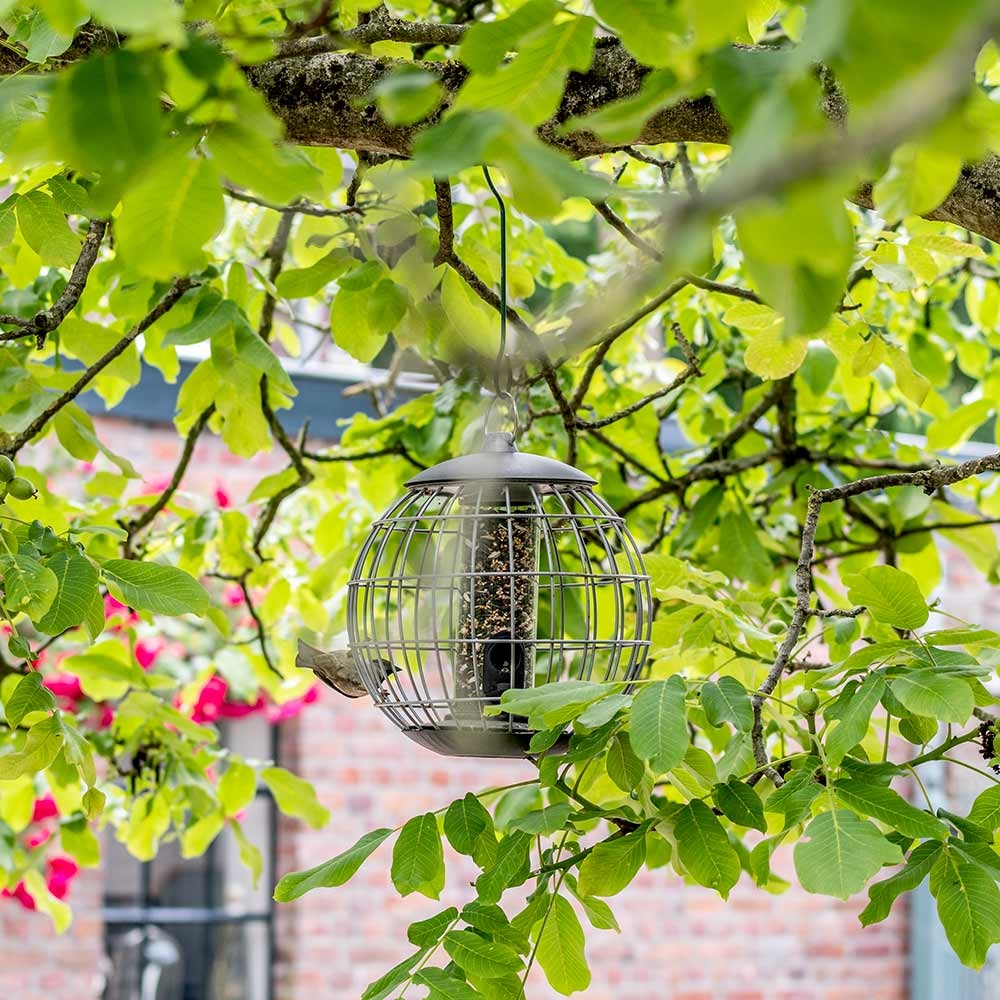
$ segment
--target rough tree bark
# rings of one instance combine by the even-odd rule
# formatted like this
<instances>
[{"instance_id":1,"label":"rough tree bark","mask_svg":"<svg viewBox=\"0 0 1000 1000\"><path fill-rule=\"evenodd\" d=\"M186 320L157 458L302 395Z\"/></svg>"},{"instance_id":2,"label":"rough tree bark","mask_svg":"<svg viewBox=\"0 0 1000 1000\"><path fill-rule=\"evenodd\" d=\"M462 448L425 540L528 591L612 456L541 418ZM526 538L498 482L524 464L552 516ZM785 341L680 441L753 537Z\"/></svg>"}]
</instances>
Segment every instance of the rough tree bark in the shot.
<instances>
[{"instance_id":1,"label":"rough tree bark","mask_svg":"<svg viewBox=\"0 0 1000 1000\"><path fill-rule=\"evenodd\" d=\"M320 145L405 157L410 156L414 138L430 121L408 126L389 125L367 99L376 84L396 69L401 63L355 51L333 51L302 55L286 54L245 69L249 82L262 93L285 127L290 141L306 145ZM597 45L590 70L570 73L557 114L539 127L539 134L547 142L577 158L604 153L616 148L589 130L562 131L565 122L637 94L647 71L614 38ZM967 165L954 189L939 207L926 215L931 219L953 223L1000 243L1000 157L991 155L980 163ZM651 116L633 144L646 145L677 141L728 143L728 124L710 96L670 103ZM421 67L440 76L445 89L444 108L467 77L467 69L457 60L420 63ZM84 29L60 61L70 62L109 44L101 29ZM0 48L0 75L25 70L24 60L10 49ZM872 207L870 186L861 188L853 200L866 207ZM381 37L395 37L380 23ZM423 30L456 26L421 25ZM842 114L842 108L830 107L833 117ZM408 23L393 19L390 28Z\"/></svg>"}]
</instances>

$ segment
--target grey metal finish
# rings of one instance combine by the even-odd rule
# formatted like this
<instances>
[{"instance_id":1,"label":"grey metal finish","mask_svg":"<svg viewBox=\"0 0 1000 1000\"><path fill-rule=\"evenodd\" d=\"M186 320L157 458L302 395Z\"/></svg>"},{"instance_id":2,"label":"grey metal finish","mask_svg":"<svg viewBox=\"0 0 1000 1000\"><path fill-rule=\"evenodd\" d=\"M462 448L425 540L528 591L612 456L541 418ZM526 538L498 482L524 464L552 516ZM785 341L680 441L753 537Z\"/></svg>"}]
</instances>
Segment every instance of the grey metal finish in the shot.
<instances>
[{"instance_id":1,"label":"grey metal finish","mask_svg":"<svg viewBox=\"0 0 1000 1000\"><path fill-rule=\"evenodd\" d=\"M480 481L549 483L595 485L596 480L577 469L554 459L516 451L507 434L491 434L480 452L451 459L422 471L405 483L409 487L428 485L460 484Z\"/></svg>"},{"instance_id":2,"label":"grey metal finish","mask_svg":"<svg viewBox=\"0 0 1000 1000\"><path fill-rule=\"evenodd\" d=\"M490 442L504 451L483 453L501 460L502 478L485 475L482 455L452 460L411 480L408 492L376 520L357 557L348 586L347 613L349 640L361 677L376 706L413 740L442 754L462 756L524 756L532 733L523 718L485 710L497 706L504 691L573 679L629 683L643 671L653 618L650 586L641 555L622 518L591 489L592 479L556 461L514 452L508 442ZM386 681L386 662L397 668Z\"/></svg>"}]
</instances>

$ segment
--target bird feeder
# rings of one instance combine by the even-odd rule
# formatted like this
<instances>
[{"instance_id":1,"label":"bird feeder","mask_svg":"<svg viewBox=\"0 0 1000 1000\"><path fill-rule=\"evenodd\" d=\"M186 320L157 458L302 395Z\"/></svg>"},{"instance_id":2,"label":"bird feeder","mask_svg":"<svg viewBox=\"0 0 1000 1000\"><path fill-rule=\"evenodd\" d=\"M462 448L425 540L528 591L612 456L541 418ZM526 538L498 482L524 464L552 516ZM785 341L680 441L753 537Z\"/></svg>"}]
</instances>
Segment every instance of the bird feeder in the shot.
<instances>
[{"instance_id":1,"label":"bird feeder","mask_svg":"<svg viewBox=\"0 0 1000 1000\"><path fill-rule=\"evenodd\" d=\"M456 756L517 757L524 756L533 733L523 717L484 711L498 704L504 692L574 679L629 682L637 677L645 661L651 625L651 595L642 557L622 518L594 492L595 479L554 459L518 452L509 433L488 434L482 451L426 468L407 483L407 492L375 522L356 560L348 586L347 616L350 646L361 677L375 704L412 740L439 753Z\"/></svg>"}]
</instances>

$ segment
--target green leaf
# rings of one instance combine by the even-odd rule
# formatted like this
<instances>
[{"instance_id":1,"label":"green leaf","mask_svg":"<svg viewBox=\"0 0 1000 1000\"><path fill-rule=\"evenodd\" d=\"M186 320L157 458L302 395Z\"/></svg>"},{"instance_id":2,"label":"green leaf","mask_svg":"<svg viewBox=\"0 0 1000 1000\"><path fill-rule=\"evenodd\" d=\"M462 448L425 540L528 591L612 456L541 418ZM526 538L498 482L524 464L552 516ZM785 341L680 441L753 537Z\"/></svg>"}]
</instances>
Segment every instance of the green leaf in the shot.
<instances>
[{"instance_id":1,"label":"green leaf","mask_svg":"<svg viewBox=\"0 0 1000 1000\"><path fill-rule=\"evenodd\" d=\"M678 858L686 871L699 884L716 889L725 900L738 881L740 873L740 860L724 829L709 807L703 801L695 799L681 807L676 814L674 833L676 839Z\"/></svg>"},{"instance_id":2,"label":"green leaf","mask_svg":"<svg viewBox=\"0 0 1000 1000\"><path fill-rule=\"evenodd\" d=\"M537 125L556 111L562 94L562 83L570 69L586 70L590 65L593 42L593 21L586 17L575 16L561 22L547 25L533 32L512 60L502 65L493 73L474 73L461 89L453 105L456 110L481 109L499 109L532 125Z\"/></svg>"},{"instance_id":3,"label":"green leaf","mask_svg":"<svg viewBox=\"0 0 1000 1000\"><path fill-rule=\"evenodd\" d=\"M954 152L925 144L905 143L894 150L888 170L875 184L872 191L876 209L889 224L896 223L908 215L924 214L938 207L956 184L963 164L962 156Z\"/></svg>"},{"instance_id":4,"label":"green leaf","mask_svg":"<svg viewBox=\"0 0 1000 1000\"><path fill-rule=\"evenodd\" d=\"M834 809L817 815L806 828L803 840L796 844L793 855L795 868L800 882L806 891L847 899L862 888L884 865L898 863L904 860L900 848L885 838L871 822L860 819L850 810Z\"/></svg>"},{"instance_id":5,"label":"green leaf","mask_svg":"<svg viewBox=\"0 0 1000 1000\"><path fill-rule=\"evenodd\" d=\"M824 712L824 719L835 721L824 740L827 760L831 766L838 766L850 750L859 743L868 731L872 715L885 690L885 681L881 674L870 674L854 690L842 693L837 702Z\"/></svg>"},{"instance_id":6,"label":"green leaf","mask_svg":"<svg viewBox=\"0 0 1000 1000\"><path fill-rule=\"evenodd\" d=\"M37 625L52 605L59 588L58 580L53 572L33 557L19 553L14 555L5 554L0 557L0 571L3 577L3 602L12 616L22 612Z\"/></svg>"},{"instance_id":7,"label":"green leaf","mask_svg":"<svg viewBox=\"0 0 1000 1000\"><path fill-rule=\"evenodd\" d=\"M624 792L630 792L638 786L645 772L645 766L632 749L631 743L626 732L618 732L609 744L606 760L606 768L609 776L616 786Z\"/></svg>"},{"instance_id":8,"label":"green leaf","mask_svg":"<svg viewBox=\"0 0 1000 1000\"><path fill-rule=\"evenodd\" d=\"M224 219L223 197L216 168L204 157L172 153L161 157L123 197L121 215L116 226L117 248L133 273L164 279L198 270L204 263L203 245L219 231Z\"/></svg>"},{"instance_id":9,"label":"green leaf","mask_svg":"<svg viewBox=\"0 0 1000 1000\"><path fill-rule=\"evenodd\" d=\"M321 828L329 821L330 811L319 803L314 787L307 781L280 767L264 768L260 773L260 777L271 791L280 810L287 815L299 818L315 829Z\"/></svg>"},{"instance_id":10,"label":"green leaf","mask_svg":"<svg viewBox=\"0 0 1000 1000\"><path fill-rule=\"evenodd\" d=\"M491 714L506 712L513 715L527 716L529 725L540 730L550 729L570 721L592 703L614 692L614 686L587 681L567 680L525 689L514 689L504 692L499 706L490 706Z\"/></svg>"},{"instance_id":11,"label":"green leaf","mask_svg":"<svg viewBox=\"0 0 1000 1000\"><path fill-rule=\"evenodd\" d=\"M960 859L956 852L945 849L931 868L930 889L937 903L938 914L952 948L964 964L977 969L983 966L990 946L1000 941L1000 893L993 876L977 865Z\"/></svg>"},{"instance_id":12,"label":"green leaf","mask_svg":"<svg viewBox=\"0 0 1000 1000\"><path fill-rule=\"evenodd\" d=\"M417 892L435 899L439 898L444 872L443 852L435 813L426 813L409 820L402 828L393 850L391 876L393 884L402 897Z\"/></svg>"},{"instance_id":13,"label":"green leaf","mask_svg":"<svg viewBox=\"0 0 1000 1000\"><path fill-rule=\"evenodd\" d=\"M443 940L445 950L455 963L470 975L490 979L499 977L522 968L523 962L514 949L502 943L487 940L473 930L454 930L446 934Z\"/></svg>"},{"instance_id":14,"label":"green leaf","mask_svg":"<svg viewBox=\"0 0 1000 1000\"><path fill-rule=\"evenodd\" d=\"M76 727L70 716L58 715L64 740L63 753L67 763L76 768L82 781L89 786L96 784L97 778L92 748L90 743Z\"/></svg>"},{"instance_id":15,"label":"green leaf","mask_svg":"<svg viewBox=\"0 0 1000 1000\"><path fill-rule=\"evenodd\" d=\"M730 721L739 731L749 732L753 725L753 711L748 692L739 680L731 676L723 676L716 682L708 681L700 688L703 705L710 723L716 727Z\"/></svg>"},{"instance_id":16,"label":"green leaf","mask_svg":"<svg viewBox=\"0 0 1000 1000\"><path fill-rule=\"evenodd\" d=\"M253 888L257 888L263 869L263 855L259 848L249 841L240 823L234 819L229 819L229 826L237 842L240 861L251 873Z\"/></svg>"},{"instance_id":17,"label":"green leaf","mask_svg":"<svg viewBox=\"0 0 1000 1000\"><path fill-rule=\"evenodd\" d=\"M286 874L279 882L274 893L274 898L279 902L287 902L298 898L315 888L337 887L349 881L367 859L395 831L387 828L381 828L366 834L341 854L308 870Z\"/></svg>"},{"instance_id":18,"label":"green leaf","mask_svg":"<svg viewBox=\"0 0 1000 1000\"><path fill-rule=\"evenodd\" d=\"M451 924L457 920L460 912L454 907L450 907L430 918L412 923L408 928L407 937L410 943L422 947L430 947L436 944Z\"/></svg>"},{"instance_id":19,"label":"green leaf","mask_svg":"<svg viewBox=\"0 0 1000 1000\"><path fill-rule=\"evenodd\" d=\"M496 71L507 55L524 35L552 21L558 8L554 0L530 0L512 11L509 16L489 21L477 20L470 24L461 44L460 54L462 63L474 71L488 73Z\"/></svg>"},{"instance_id":20,"label":"green leaf","mask_svg":"<svg viewBox=\"0 0 1000 1000\"><path fill-rule=\"evenodd\" d=\"M125 182L155 151L161 137L161 112L154 60L146 53L115 48L112 52L93 55L62 75L52 98L49 115L52 139L56 150L66 162L85 172L95 172L115 189Z\"/></svg>"},{"instance_id":21,"label":"green leaf","mask_svg":"<svg viewBox=\"0 0 1000 1000\"><path fill-rule=\"evenodd\" d=\"M912 805L896 792L890 788L859 779L845 779L837 782L834 788L838 799L855 811L883 822L907 836L914 838L931 838L942 840L948 836L948 827L935 817Z\"/></svg>"},{"instance_id":22,"label":"green leaf","mask_svg":"<svg viewBox=\"0 0 1000 1000\"><path fill-rule=\"evenodd\" d=\"M208 288L200 294L191 319L182 325L168 330L162 341L163 346L189 345L208 340L218 334L231 329L241 320L242 316L238 306L230 300L222 298L214 289Z\"/></svg>"},{"instance_id":23,"label":"green leaf","mask_svg":"<svg viewBox=\"0 0 1000 1000\"><path fill-rule=\"evenodd\" d=\"M221 811L216 810L202 817L185 828L180 834L181 854L183 858L192 858L199 857L205 852L221 831L225 825L226 818Z\"/></svg>"},{"instance_id":24,"label":"green leaf","mask_svg":"<svg viewBox=\"0 0 1000 1000\"><path fill-rule=\"evenodd\" d=\"M404 67L380 81L373 92L383 117L392 125L409 125L424 119L438 107L444 93L439 77L432 73L414 68Z\"/></svg>"},{"instance_id":25,"label":"green leaf","mask_svg":"<svg viewBox=\"0 0 1000 1000\"><path fill-rule=\"evenodd\" d=\"M861 924L865 926L882 921L888 916L896 899L903 893L916 889L928 875L943 846L938 841L928 841L919 845L911 853L904 868L888 878L869 886L869 903L859 916Z\"/></svg>"},{"instance_id":26,"label":"green leaf","mask_svg":"<svg viewBox=\"0 0 1000 1000\"><path fill-rule=\"evenodd\" d=\"M527 876L529 851L533 839L523 832L517 831L503 838L498 845L493 866L479 876L476 882L476 888L479 899L485 903L495 903L500 900L505 890L513 885L522 883Z\"/></svg>"},{"instance_id":27,"label":"green leaf","mask_svg":"<svg viewBox=\"0 0 1000 1000\"><path fill-rule=\"evenodd\" d=\"M630 725L630 738L633 749L639 758L649 762L654 770L660 773L668 771L681 763L689 745L689 735L686 723L685 707L686 687L682 677L675 675L664 681L655 681L642 687L633 702Z\"/></svg>"},{"instance_id":28,"label":"green leaf","mask_svg":"<svg viewBox=\"0 0 1000 1000\"><path fill-rule=\"evenodd\" d=\"M372 982L363 992L361 1000L385 1000L400 984L409 979L414 966L426 956L426 950L422 949L399 963L378 979Z\"/></svg>"},{"instance_id":29,"label":"green leaf","mask_svg":"<svg viewBox=\"0 0 1000 1000\"><path fill-rule=\"evenodd\" d=\"M24 881L26 889L35 901L35 905L39 911L49 916L57 932L61 934L68 928L72 920L72 911L69 905L60 900L51 893L45 880L37 869L30 868L24 872Z\"/></svg>"},{"instance_id":30,"label":"green leaf","mask_svg":"<svg viewBox=\"0 0 1000 1000\"><path fill-rule=\"evenodd\" d=\"M475 850L477 842L484 832L493 830L493 820L478 798L473 793L467 793L463 798L452 802L446 811L443 826L445 835L452 847L461 854L472 856Z\"/></svg>"},{"instance_id":31,"label":"green leaf","mask_svg":"<svg viewBox=\"0 0 1000 1000\"><path fill-rule=\"evenodd\" d=\"M355 263L353 258L346 250L336 249L308 267L284 270L277 278L276 287L280 295L291 298L309 297L316 294Z\"/></svg>"},{"instance_id":32,"label":"green leaf","mask_svg":"<svg viewBox=\"0 0 1000 1000\"><path fill-rule=\"evenodd\" d=\"M204 614L208 607L208 593L190 574L176 567L155 563L115 559L104 562L101 567L103 576L113 595L124 604L137 610L146 610L165 615Z\"/></svg>"},{"instance_id":33,"label":"green leaf","mask_svg":"<svg viewBox=\"0 0 1000 1000\"><path fill-rule=\"evenodd\" d=\"M843 578L848 588L848 599L854 603L865 606L875 620L905 630L912 630L920 627L927 621L929 614L926 602L915 579L910 575L891 566L877 565L855 574L845 574Z\"/></svg>"},{"instance_id":34,"label":"green leaf","mask_svg":"<svg viewBox=\"0 0 1000 1000\"><path fill-rule=\"evenodd\" d=\"M911 670L893 679L890 685L891 691L908 710L919 716L927 716L946 722L965 723L972 713L975 702L972 688L966 680L937 672L932 668Z\"/></svg>"},{"instance_id":35,"label":"green leaf","mask_svg":"<svg viewBox=\"0 0 1000 1000\"><path fill-rule=\"evenodd\" d=\"M253 799L256 791L256 774L253 768L237 760L232 760L218 783L218 797L225 817L232 817L247 807Z\"/></svg>"},{"instance_id":36,"label":"green leaf","mask_svg":"<svg viewBox=\"0 0 1000 1000\"><path fill-rule=\"evenodd\" d=\"M444 970L437 968L424 968L413 977L415 983L429 987L430 991L426 1000L476 1000L483 996L467 983L448 975Z\"/></svg>"},{"instance_id":37,"label":"green leaf","mask_svg":"<svg viewBox=\"0 0 1000 1000\"><path fill-rule=\"evenodd\" d=\"M70 229L65 216L50 196L37 189L20 196L16 204L17 221L25 241L45 264L71 268L76 260L80 247L80 241Z\"/></svg>"},{"instance_id":38,"label":"green leaf","mask_svg":"<svg viewBox=\"0 0 1000 1000\"><path fill-rule=\"evenodd\" d=\"M509 825L509 829L522 831L535 836L550 836L564 828L573 809L567 802L547 805L515 819Z\"/></svg>"},{"instance_id":39,"label":"green leaf","mask_svg":"<svg viewBox=\"0 0 1000 1000\"><path fill-rule=\"evenodd\" d=\"M51 715L33 725L29 730L22 750L0 756L0 781L10 781L27 774L33 774L45 769L53 762L62 748L64 740L64 731L58 715Z\"/></svg>"},{"instance_id":40,"label":"green leaf","mask_svg":"<svg viewBox=\"0 0 1000 1000\"><path fill-rule=\"evenodd\" d=\"M59 829L61 846L81 867L97 867L100 862L100 843L84 818L80 818L70 821L62 822Z\"/></svg>"},{"instance_id":41,"label":"green leaf","mask_svg":"<svg viewBox=\"0 0 1000 1000\"><path fill-rule=\"evenodd\" d=\"M1000 825L1000 785L993 784L977 796L973 803L968 818L971 822L992 832L996 831Z\"/></svg>"},{"instance_id":42,"label":"green leaf","mask_svg":"<svg viewBox=\"0 0 1000 1000\"><path fill-rule=\"evenodd\" d=\"M602 897L615 895L629 885L645 861L646 857L646 835L643 829L621 837L614 838L597 844L581 863L579 875L579 891L584 896Z\"/></svg>"},{"instance_id":43,"label":"green leaf","mask_svg":"<svg viewBox=\"0 0 1000 1000\"><path fill-rule=\"evenodd\" d=\"M63 662L64 669L76 675L80 681L82 691L96 702L123 697L130 687L144 687L146 683L145 675L128 651L119 641L111 639L90 647L85 651L66 658Z\"/></svg>"},{"instance_id":44,"label":"green leaf","mask_svg":"<svg viewBox=\"0 0 1000 1000\"><path fill-rule=\"evenodd\" d=\"M83 623L94 600L99 594L99 580L97 570L89 559L76 553L58 552L47 563L48 569L55 575L58 589L47 612L36 622L40 631L50 635L57 635L66 630L77 626Z\"/></svg>"},{"instance_id":45,"label":"green leaf","mask_svg":"<svg viewBox=\"0 0 1000 1000\"><path fill-rule=\"evenodd\" d=\"M730 777L726 783L716 785L713 790L713 797L717 805L728 818L738 825L758 830L767 833L767 824L764 815L763 803L754 789L735 777Z\"/></svg>"},{"instance_id":46,"label":"green leaf","mask_svg":"<svg viewBox=\"0 0 1000 1000\"><path fill-rule=\"evenodd\" d=\"M567 995L587 989L591 981L591 974L586 960L584 947L585 941L584 933L573 907L565 897L557 895L552 899L552 904L539 935L536 957L550 985L560 994Z\"/></svg>"},{"instance_id":47,"label":"green leaf","mask_svg":"<svg viewBox=\"0 0 1000 1000\"><path fill-rule=\"evenodd\" d=\"M594 8L601 21L609 26L642 65L654 67L670 65L675 57L678 36L686 32L687 26L679 13L656 0L595 0Z\"/></svg>"},{"instance_id":48,"label":"green leaf","mask_svg":"<svg viewBox=\"0 0 1000 1000\"><path fill-rule=\"evenodd\" d=\"M12 729L18 726L26 715L38 711L50 711L56 708L56 702L54 696L42 683L41 673L32 671L20 679L4 706L7 723Z\"/></svg>"}]
</instances>

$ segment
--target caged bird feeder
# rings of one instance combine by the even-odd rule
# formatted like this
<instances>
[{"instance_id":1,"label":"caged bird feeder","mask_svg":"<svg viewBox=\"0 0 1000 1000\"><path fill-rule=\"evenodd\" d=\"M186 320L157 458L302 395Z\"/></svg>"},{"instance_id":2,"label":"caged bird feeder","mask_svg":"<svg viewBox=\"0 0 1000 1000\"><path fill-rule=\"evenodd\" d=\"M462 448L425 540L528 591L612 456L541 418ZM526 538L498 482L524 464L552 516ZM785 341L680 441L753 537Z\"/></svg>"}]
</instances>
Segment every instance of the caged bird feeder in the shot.
<instances>
[{"instance_id":1,"label":"caged bird feeder","mask_svg":"<svg viewBox=\"0 0 1000 1000\"><path fill-rule=\"evenodd\" d=\"M504 691L574 679L630 682L643 668L651 626L651 594L641 554L621 517L593 491L594 479L561 461L516 451L512 433L488 433L481 452L450 460L420 472L407 483L407 492L375 522L355 562L348 586L348 626L350 645L361 677L375 704L412 740L439 753L456 756L517 757L525 755L533 732L521 717L484 711L498 704Z\"/></svg>"}]
</instances>

